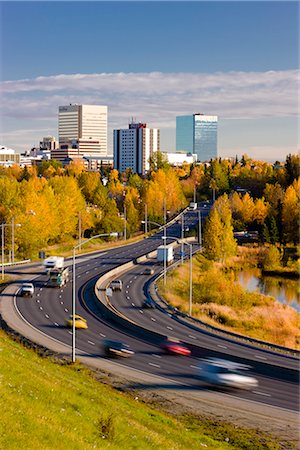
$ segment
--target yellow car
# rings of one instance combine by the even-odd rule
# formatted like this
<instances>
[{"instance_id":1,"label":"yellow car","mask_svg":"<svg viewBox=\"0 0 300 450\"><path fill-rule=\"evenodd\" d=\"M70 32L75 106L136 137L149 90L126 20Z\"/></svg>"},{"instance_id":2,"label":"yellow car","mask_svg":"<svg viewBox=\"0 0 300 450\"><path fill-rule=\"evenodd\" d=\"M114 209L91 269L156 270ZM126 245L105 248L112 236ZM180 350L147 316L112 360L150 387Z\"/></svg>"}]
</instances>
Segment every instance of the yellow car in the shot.
<instances>
[{"instance_id":1,"label":"yellow car","mask_svg":"<svg viewBox=\"0 0 300 450\"><path fill-rule=\"evenodd\" d=\"M86 329L88 328L86 319L85 319L78 315L75 315L75 328L78 329ZM66 324L67 326L72 328L73 326L73 315L72 315L66 320Z\"/></svg>"}]
</instances>

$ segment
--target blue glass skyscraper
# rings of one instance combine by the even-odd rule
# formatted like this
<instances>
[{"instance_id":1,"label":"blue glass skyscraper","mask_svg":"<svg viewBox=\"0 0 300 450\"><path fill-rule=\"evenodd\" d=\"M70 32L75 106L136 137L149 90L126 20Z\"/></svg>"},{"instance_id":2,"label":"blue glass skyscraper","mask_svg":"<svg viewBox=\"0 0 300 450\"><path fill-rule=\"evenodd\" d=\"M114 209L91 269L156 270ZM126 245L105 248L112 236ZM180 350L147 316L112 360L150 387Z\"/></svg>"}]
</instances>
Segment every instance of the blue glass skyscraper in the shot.
<instances>
[{"instance_id":1,"label":"blue glass skyscraper","mask_svg":"<svg viewBox=\"0 0 300 450\"><path fill-rule=\"evenodd\" d=\"M217 136L218 116L210 116L198 113L196 114L185 116L176 116L176 150L184 151L196 154L198 161L209 161L210 159L214 159L218 156L217 147Z\"/></svg>"}]
</instances>

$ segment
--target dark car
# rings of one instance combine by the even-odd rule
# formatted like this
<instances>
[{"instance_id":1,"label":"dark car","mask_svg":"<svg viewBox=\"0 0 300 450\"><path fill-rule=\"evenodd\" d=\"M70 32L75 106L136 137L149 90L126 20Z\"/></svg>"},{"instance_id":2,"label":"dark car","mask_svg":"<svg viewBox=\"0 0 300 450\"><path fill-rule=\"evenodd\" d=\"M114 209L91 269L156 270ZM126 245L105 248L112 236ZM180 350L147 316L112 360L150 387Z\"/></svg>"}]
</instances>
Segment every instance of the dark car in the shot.
<instances>
[{"instance_id":1,"label":"dark car","mask_svg":"<svg viewBox=\"0 0 300 450\"><path fill-rule=\"evenodd\" d=\"M176 355L190 356L191 354L191 350L186 347L181 341L175 338L168 338L168 339L164 341L161 345L162 350L169 354Z\"/></svg>"},{"instance_id":2,"label":"dark car","mask_svg":"<svg viewBox=\"0 0 300 450\"><path fill-rule=\"evenodd\" d=\"M154 269L152 268L146 268L143 273L145 274L143 275L153 275L154 273Z\"/></svg>"},{"instance_id":3,"label":"dark car","mask_svg":"<svg viewBox=\"0 0 300 450\"><path fill-rule=\"evenodd\" d=\"M150 298L146 298L143 303L143 308L155 308L155 304L154 303Z\"/></svg>"},{"instance_id":4,"label":"dark car","mask_svg":"<svg viewBox=\"0 0 300 450\"><path fill-rule=\"evenodd\" d=\"M111 357L129 357L133 355L134 353L127 344L117 341L107 340L103 342L104 351L106 356Z\"/></svg>"}]
</instances>

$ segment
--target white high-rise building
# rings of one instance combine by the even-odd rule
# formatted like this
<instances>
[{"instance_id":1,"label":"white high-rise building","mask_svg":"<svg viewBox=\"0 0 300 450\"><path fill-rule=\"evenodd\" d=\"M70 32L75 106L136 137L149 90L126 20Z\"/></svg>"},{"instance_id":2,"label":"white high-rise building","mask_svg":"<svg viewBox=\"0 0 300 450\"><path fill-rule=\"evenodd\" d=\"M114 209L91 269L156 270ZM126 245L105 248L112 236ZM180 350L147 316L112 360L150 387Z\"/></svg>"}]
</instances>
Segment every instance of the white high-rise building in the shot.
<instances>
[{"instance_id":1,"label":"white high-rise building","mask_svg":"<svg viewBox=\"0 0 300 450\"><path fill-rule=\"evenodd\" d=\"M122 129L114 130L114 168L123 173L126 169L131 168L134 173L138 173L143 175L150 169L149 160L153 153L159 150L160 146L160 129L155 129L147 128L147 124L143 123L135 123L131 122L128 129Z\"/></svg>"},{"instance_id":2,"label":"white high-rise building","mask_svg":"<svg viewBox=\"0 0 300 450\"><path fill-rule=\"evenodd\" d=\"M51 151L51 157L60 160L70 157L71 158L87 156L107 157L107 106L93 105L85 105L69 104L71 105L59 107L58 123L59 141L59 149Z\"/></svg>"}]
</instances>

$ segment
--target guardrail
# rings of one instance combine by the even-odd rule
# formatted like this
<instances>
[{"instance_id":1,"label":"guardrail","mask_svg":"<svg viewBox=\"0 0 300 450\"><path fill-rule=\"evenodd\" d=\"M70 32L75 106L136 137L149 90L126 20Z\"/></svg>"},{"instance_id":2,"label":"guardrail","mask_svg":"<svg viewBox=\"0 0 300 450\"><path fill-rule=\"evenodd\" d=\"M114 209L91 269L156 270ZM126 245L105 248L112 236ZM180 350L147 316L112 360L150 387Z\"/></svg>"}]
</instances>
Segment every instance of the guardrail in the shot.
<instances>
[{"instance_id":1,"label":"guardrail","mask_svg":"<svg viewBox=\"0 0 300 450\"><path fill-rule=\"evenodd\" d=\"M185 324L189 326L194 329L205 329L215 333L221 334L228 338L233 338L237 341L241 341L252 345L254 344L265 347L272 350L278 350L281 352L283 352L299 356L300 355L300 351L298 350L274 344L254 338L218 328L218 327L208 324L207 323L182 312L168 304L165 299L162 298L158 292L156 284L159 278L163 276L161 273L153 279L152 283L148 284L147 288L147 292L152 301L159 307L159 309L164 309L180 322ZM160 302L165 306L162 308L159 304ZM157 301L152 297L156 297L158 301ZM180 319L186 319L184 321ZM195 323L198 327L194 325Z\"/></svg>"},{"instance_id":2,"label":"guardrail","mask_svg":"<svg viewBox=\"0 0 300 450\"><path fill-rule=\"evenodd\" d=\"M16 262L12 262L4 263L3 265L6 267L13 266L17 265L24 264L31 262L31 259L27 259L27 260L18 261Z\"/></svg>"},{"instance_id":3,"label":"guardrail","mask_svg":"<svg viewBox=\"0 0 300 450\"><path fill-rule=\"evenodd\" d=\"M152 277L148 283L146 283L144 291L145 295L162 311L172 315L177 321L195 329L204 331L213 335L224 336L224 338L238 342L250 347L258 346L267 348L268 350L286 357L296 357L300 355L300 351L259 340L254 338L225 330L219 328L208 324L202 321L182 312L168 304L158 293L156 284L158 279L163 276L163 271L157 276ZM111 304L105 292L108 285L108 281L113 278L115 274L123 273L134 267L136 263L145 261L156 254L156 250L150 253L109 271L97 280L94 291L97 298L101 304L105 309L105 316L126 328L134 329L135 332L150 336L160 342L166 337L165 335L146 329L125 316ZM180 259L167 268L168 271L180 263Z\"/></svg>"}]
</instances>

